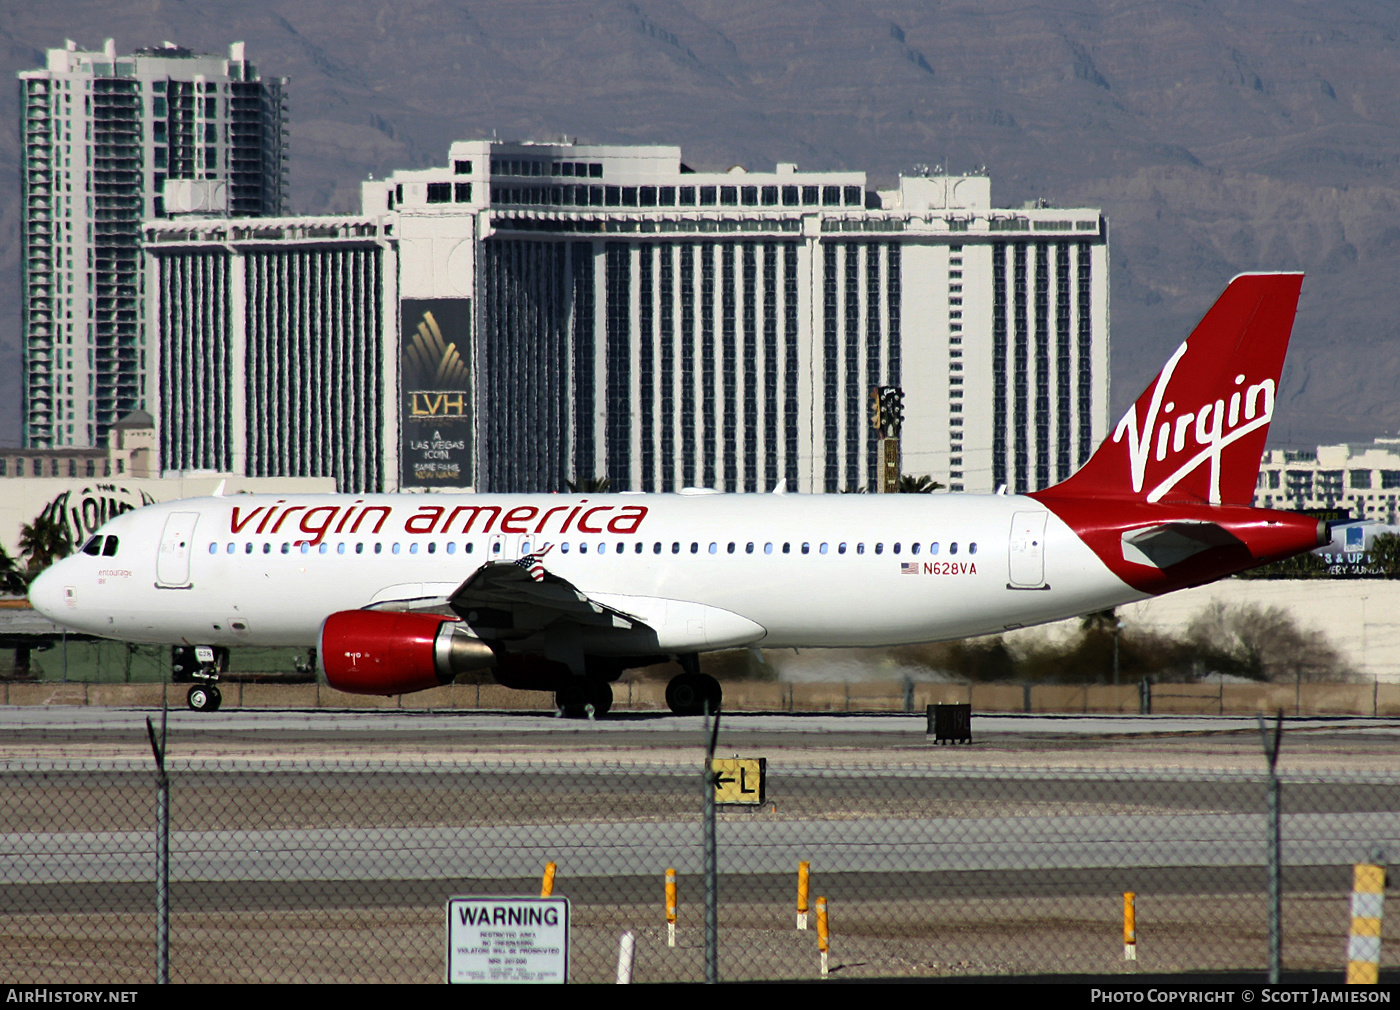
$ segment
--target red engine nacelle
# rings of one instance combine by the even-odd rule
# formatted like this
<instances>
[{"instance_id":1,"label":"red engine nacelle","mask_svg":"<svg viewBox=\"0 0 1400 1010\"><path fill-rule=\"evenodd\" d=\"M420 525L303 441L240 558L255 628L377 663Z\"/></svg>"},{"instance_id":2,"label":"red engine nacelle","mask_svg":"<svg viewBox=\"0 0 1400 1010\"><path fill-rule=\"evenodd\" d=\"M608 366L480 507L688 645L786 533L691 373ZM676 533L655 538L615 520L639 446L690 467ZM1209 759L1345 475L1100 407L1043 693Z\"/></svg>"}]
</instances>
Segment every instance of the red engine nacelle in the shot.
<instances>
[{"instance_id":1,"label":"red engine nacelle","mask_svg":"<svg viewBox=\"0 0 1400 1010\"><path fill-rule=\"evenodd\" d=\"M396 695L423 690L451 682L458 674L494 668L498 658L488 645L472 635L463 622L437 615L402 612L361 610L337 612L328 617L322 627L317 655L329 686L341 691L355 694Z\"/></svg>"}]
</instances>

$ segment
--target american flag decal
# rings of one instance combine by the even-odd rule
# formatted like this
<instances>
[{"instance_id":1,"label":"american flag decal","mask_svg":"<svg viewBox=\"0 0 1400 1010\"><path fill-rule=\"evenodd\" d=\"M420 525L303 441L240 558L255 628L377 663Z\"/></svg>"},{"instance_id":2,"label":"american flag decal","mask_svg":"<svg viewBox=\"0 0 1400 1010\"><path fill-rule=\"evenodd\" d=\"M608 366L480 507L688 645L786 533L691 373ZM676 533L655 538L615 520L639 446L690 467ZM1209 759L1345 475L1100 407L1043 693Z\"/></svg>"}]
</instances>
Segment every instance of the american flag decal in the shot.
<instances>
[{"instance_id":1,"label":"american flag decal","mask_svg":"<svg viewBox=\"0 0 1400 1010\"><path fill-rule=\"evenodd\" d=\"M918 575L920 572L920 567L918 563L903 562L901 565L901 575Z\"/></svg>"},{"instance_id":2,"label":"american flag decal","mask_svg":"<svg viewBox=\"0 0 1400 1010\"><path fill-rule=\"evenodd\" d=\"M526 570L534 580L538 582L542 581L546 570L541 559L552 549L553 544L547 544L539 550L524 555L512 563Z\"/></svg>"}]
</instances>

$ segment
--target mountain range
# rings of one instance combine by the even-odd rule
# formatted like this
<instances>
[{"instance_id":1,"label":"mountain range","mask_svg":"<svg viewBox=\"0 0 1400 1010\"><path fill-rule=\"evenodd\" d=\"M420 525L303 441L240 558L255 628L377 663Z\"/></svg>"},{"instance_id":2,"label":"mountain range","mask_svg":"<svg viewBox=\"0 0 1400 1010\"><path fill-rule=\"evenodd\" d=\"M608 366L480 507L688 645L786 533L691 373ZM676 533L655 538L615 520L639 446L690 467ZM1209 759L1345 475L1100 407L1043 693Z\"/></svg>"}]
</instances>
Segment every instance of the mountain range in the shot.
<instances>
[{"instance_id":1,"label":"mountain range","mask_svg":"<svg viewBox=\"0 0 1400 1010\"><path fill-rule=\"evenodd\" d=\"M1282 269L1307 272L1271 443L1294 447L1370 438L1400 430L1400 330L1396 302L1400 270L1400 5L1388 0L1283 3L1252 0L1014 2L1010 0L596 0L587 4L555 0L245 0L230 5L198 0L53 0L43 4L0 1L0 70L12 80L70 37L87 49L114 37L119 53L167 41L214 54L241 40L262 74L289 78L291 214L358 211L359 182L369 175L444 163L452 139L485 138L680 144L686 162L700 171L791 162L812 170L865 170L877 189L920 164L961 171L986 166L998 207L1034 200L1104 209L1111 231L1111 349L1115 416L1237 272ZM19 440L19 88L0 91L0 444Z\"/></svg>"}]
</instances>

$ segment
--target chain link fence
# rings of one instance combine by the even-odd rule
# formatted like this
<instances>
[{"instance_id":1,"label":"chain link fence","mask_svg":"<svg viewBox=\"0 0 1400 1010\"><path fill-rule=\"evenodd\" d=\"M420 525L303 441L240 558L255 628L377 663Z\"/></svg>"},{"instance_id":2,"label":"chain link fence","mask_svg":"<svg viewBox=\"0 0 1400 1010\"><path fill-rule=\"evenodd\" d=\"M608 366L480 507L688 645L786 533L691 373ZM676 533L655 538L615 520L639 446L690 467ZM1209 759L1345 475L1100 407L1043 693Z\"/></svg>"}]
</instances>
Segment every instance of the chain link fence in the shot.
<instances>
[{"instance_id":1,"label":"chain link fence","mask_svg":"<svg viewBox=\"0 0 1400 1010\"><path fill-rule=\"evenodd\" d=\"M716 969L721 980L817 978L820 968L814 904L824 896L829 910L831 975L840 978L1155 972L1267 971L1269 954L1267 774L1181 770L1123 771L801 763L769 755L763 805L716 809ZM633 981L703 981L706 976L704 813L707 784L701 752L666 761L485 759L450 733L416 756L336 746L234 754L171 736L166 766L169 783L168 973L171 982L441 982L445 972L445 903L456 895L538 895L546 863L558 866L552 892L571 899L573 982L613 982L621 934L636 936ZM16 983L144 983L158 978L158 798L155 760L135 740L122 753L96 756L60 743L0 762L3 877L0 881L0 975ZM1400 774L1346 773L1282 777L1282 957L1284 968L1342 972L1346 959L1352 864L1400 850ZM677 870L679 903L675 946L668 945L664 885L667 868ZM1124 961L1124 891L1136 893L1136 962ZM798 867L810 863L808 930L798 930Z\"/></svg>"}]
</instances>

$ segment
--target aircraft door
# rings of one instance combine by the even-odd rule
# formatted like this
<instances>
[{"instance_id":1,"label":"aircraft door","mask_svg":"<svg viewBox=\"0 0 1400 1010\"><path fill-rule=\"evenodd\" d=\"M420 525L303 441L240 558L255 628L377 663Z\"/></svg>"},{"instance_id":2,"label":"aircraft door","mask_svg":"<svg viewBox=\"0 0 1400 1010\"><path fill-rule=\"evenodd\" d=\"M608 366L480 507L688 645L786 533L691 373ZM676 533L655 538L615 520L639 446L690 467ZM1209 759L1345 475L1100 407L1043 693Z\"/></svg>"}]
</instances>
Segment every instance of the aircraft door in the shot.
<instances>
[{"instance_id":1,"label":"aircraft door","mask_svg":"<svg viewBox=\"0 0 1400 1010\"><path fill-rule=\"evenodd\" d=\"M169 515L162 534L157 561L157 586L163 588L186 588L190 587L190 556L193 533L199 513L191 512L176 512Z\"/></svg>"},{"instance_id":2,"label":"aircraft door","mask_svg":"<svg viewBox=\"0 0 1400 1010\"><path fill-rule=\"evenodd\" d=\"M1009 587L1017 589L1045 589L1044 564L1044 543L1047 512L1015 512L1013 516L1009 548Z\"/></svg>"}]
</instances>

